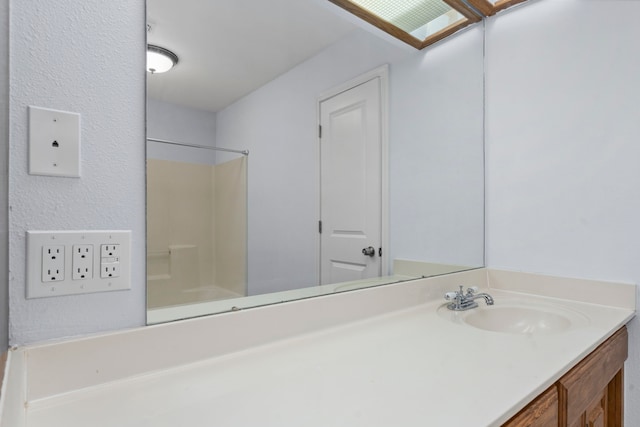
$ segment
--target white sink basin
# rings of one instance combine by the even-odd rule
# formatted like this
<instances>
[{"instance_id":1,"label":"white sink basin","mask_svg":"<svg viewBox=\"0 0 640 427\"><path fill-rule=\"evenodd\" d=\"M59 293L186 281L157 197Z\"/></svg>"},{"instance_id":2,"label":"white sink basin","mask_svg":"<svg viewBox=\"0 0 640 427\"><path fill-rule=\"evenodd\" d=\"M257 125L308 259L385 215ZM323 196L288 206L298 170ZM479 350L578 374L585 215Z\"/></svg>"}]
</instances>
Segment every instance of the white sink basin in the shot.
<instances>
[{"instance_id":1,"label":"white sink basin","mask_svg":"<svg viewBox=\"0 0 640 427\"><path fill-rule=\"evenodd\" d=\"M440 316L457 323L489 331L520 334L544 334L557 333L588 325L588 318L579 312L554 304L541 303L537 302L507 301L496 300L493 306L481 305L477 308L461 312L457 312L447 309L446 304L437 309Z\"/></svg>"}]
</instances>

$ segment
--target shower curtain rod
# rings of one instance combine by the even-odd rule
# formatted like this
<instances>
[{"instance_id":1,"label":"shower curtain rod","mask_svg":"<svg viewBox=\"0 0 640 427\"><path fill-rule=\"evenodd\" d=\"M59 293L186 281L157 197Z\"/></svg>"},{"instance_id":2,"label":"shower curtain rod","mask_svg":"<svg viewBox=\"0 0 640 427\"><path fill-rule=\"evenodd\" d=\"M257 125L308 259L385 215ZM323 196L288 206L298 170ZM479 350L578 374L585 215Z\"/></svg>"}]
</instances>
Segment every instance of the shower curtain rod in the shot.
<instances>
[{"instance_id":1,"label":"shower curtain rod","mask_svg":"<svg viewBox=\"0 0 640 427\"><path fill-rule=\"evenodd\" d=\"M153 138L147 138L147 141L149 141L167 144L181 146L196 148L206 149L211 150L229 152L236 153L245 155L249 155L249 150L237 150L215 147L207 146L192 144L176 142L172 141Z\"/></svg>"}]
</instances>

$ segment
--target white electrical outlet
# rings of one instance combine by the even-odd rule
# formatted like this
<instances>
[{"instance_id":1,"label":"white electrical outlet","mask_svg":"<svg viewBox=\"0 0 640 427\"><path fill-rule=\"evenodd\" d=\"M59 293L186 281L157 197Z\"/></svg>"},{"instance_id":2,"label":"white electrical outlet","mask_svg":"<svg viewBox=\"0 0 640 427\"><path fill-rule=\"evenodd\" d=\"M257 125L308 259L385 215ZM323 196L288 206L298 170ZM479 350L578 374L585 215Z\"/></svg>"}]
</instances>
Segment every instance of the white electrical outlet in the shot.
<instances>
[{"instance_id":1,"label":"white electrical outlet","mask_svg":"<svg viewBox=\"0 0 640 427\"><path fill-rule=\"evenodd\" d=\"M55 282L64 281L65 275L65 247L62 245L42 245L41 272L42 282Z\"/></svg>"},{"instance_id":2,"label":"white electrical outlet","mask_svg":"<svg viewBox=\"0 0 640 427\"><path fill-rule=\"evenodd\" d=\"M80 177L80 114L76 113L29 106L29 174L34 175Z\"/></svg>"},{"instance_id":3,"label":"white electrical outlet","mask_svg":"<svg viewBox=\"0 0 640 427\"><path fill-rule=\"evenodd\" d=\"M26 236L27 244L27 280L26 293L27 298L37 298L54 296L130 289L130 255L131 231L28 231Z\"/></svg>"},{"instance_id":4,"label":"white electrical outlet","mask_svg":"<svg viewBox=\"0 0 640 427\"><path fill-rule=\"evenodd\" d=\"M94 262L93 257L93 245L86 244L82 245L73 245L72 258L72 280L89 280L93 278L93 266Z\"/></svg>"},{"instance_id":5,"label":"white electrical outlet","mask_svg":"<svg viewBox=\"0 0 640 427\"><path fill-rule=\"evenodd\" d=\"M115 262L113 263L102 263L101 266L101 278L115 278L119 277L120 273L120 264L119 262Z\"/></svg>"},{"instance_id":6,"label":"white electrical outlet","mask_svg":"<svg viewBox=\"0 0 640 427\"><path fill-rule=\"evenodd\" d=\"M101 245L101 258L103 259L107 258L108 259L114 259L111 261L106 261L109 262L118 262L118 260L120 256L120 245L116 244L110 245L106 244L108 245Z\"/></svg>"},{"instance_id":7,"label":"white electrical outlet","mask_svg":"<svg viewBox=\"0 0 640 427\"><path fill-rule=\"evenodd\" d=\"M104 245L101 245L101 249L100 272L101 278L116 278L120 276L120 266L121 248L119 244L108 244Z\"/></svg>"}]
</instances>

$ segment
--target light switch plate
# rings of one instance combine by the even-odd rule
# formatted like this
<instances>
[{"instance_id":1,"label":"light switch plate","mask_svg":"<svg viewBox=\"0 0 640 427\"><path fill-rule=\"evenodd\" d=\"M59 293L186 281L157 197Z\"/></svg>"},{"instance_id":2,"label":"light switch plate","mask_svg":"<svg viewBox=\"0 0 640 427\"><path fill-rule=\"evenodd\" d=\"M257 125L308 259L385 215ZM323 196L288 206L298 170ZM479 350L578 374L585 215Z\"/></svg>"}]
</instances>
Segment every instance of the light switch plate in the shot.
<instances>
[{"instance_id":1,"label":"light switch plate","mask_svg":"<svg viewBox=\"0 0 640 427\"><path fill-rule=\"evenodd\" d=\"M44 108L29 106L29 175L39 175L69 177L80 177L80 114Z\"/></svg>"}]
</instances>

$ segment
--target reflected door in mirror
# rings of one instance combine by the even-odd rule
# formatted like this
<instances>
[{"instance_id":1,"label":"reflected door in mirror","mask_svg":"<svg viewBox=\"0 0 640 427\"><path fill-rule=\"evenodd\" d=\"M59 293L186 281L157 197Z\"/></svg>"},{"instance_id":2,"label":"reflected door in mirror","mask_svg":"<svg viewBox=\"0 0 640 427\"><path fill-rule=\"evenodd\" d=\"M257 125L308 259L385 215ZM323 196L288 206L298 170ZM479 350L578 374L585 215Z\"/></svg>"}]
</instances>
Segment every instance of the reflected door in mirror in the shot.
<instances>
[{"instance_id":1,"label":"reflected door in mirror","mask_svg":"<svg viewBox=\"0 0 640 427\"><path fill-rule=\"evenodd\" d=\"M320 151L321 173L321 254L320 283L324 284L357 280L380 276L381 272L381 216L382 203L381 198L382 179L381 160L381 128L380 77L375 78L334 96L320 103L321 147ZM375 248L372 254L370 248Z\"/></svg>"}]
</instances>

